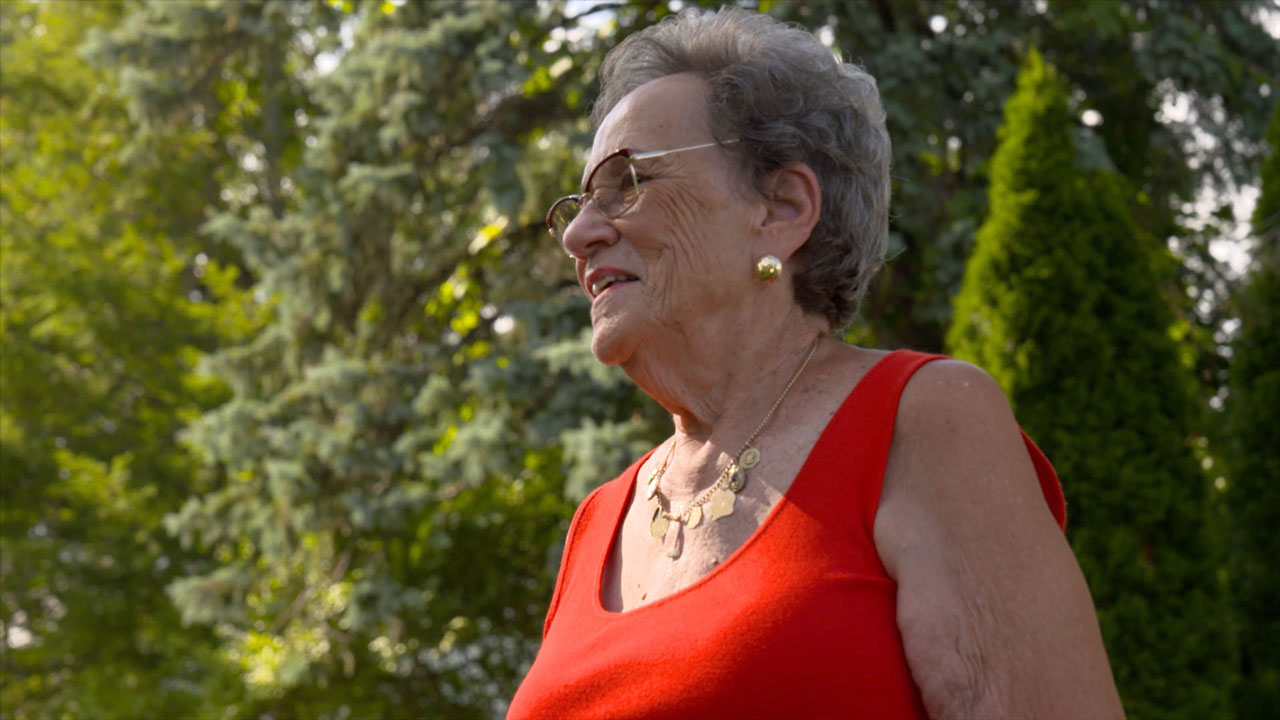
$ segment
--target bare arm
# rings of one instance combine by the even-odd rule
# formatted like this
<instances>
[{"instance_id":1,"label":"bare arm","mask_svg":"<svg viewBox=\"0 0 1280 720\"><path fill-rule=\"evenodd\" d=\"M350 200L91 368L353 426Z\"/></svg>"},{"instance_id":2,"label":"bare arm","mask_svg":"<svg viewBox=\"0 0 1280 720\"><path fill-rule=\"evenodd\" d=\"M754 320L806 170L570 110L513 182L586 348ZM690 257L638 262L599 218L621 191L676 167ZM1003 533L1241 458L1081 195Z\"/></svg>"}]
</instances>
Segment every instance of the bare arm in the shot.
<instances>
[{"instance_id":1,"label":"bare arm","mask_svg":"<svg viewBox=\"0 0 1280 720\"><path fill-rule=\"evenodd\" d=\"M931 718L1122 718L1123 714L1085 580L1066 541L1047 508L1017 426L1002 391L983 370L957 361L933 361L919 370L903 392L881 502L874 526L875 543L886 568L898 584L898 622L909 664Z\"/></svg>"}]
</instances>

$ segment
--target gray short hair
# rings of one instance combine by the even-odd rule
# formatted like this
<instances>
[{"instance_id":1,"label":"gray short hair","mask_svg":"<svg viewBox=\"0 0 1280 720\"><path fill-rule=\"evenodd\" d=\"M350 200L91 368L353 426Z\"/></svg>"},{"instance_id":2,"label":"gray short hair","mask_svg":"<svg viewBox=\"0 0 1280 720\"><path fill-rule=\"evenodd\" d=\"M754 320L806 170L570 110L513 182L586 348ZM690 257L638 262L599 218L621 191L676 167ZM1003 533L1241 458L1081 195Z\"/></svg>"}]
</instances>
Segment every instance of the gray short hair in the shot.
<instances>
[{"instance_id":1,"label":"gray short hair","mask_svg":"<svg viewBox=\"0 0 1280 720\"><path fill-rule=\"evenodd\" d=\"M747 141L735 145L747 178L758 188L769 172L793 162L804 162L814 171L822 188L822 214L810 237L795 257L801 268L794 277L795 300L804 311L825 317L833 330L843 328L853 316L870 283L884 263L887 243L891 147L875 79L859 66L843 61L805 29L737 8L725 8L711 15L688 10L633 34L608 53L600 72L601 93L591 113L595 128L626 94L649 81L687 71L703 76L711 88L709 103L711 129L721 139L740 137Z\"/></svg>"}]
</instances>

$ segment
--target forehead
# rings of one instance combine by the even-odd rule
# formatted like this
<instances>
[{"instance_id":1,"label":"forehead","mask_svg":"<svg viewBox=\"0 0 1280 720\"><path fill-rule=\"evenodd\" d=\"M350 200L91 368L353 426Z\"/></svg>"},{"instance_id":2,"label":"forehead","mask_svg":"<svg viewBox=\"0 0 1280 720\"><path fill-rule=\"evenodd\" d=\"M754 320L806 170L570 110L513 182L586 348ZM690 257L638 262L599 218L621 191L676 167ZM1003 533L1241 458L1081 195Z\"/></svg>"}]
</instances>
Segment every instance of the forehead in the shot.
<instances>
[{"instance_id":1,"label":"forehead","mask_svg":"<svg viewBox=\"0 0 1280 720\"><path fill-rule=\"evenodd\" d=\"M637 87L614 106L602 122L595 136L586 172L611 152L624 148L641 151L670 149L709 140L706 82L696 74L684 73L659 78Z\"/></svg>"}]
</instances>

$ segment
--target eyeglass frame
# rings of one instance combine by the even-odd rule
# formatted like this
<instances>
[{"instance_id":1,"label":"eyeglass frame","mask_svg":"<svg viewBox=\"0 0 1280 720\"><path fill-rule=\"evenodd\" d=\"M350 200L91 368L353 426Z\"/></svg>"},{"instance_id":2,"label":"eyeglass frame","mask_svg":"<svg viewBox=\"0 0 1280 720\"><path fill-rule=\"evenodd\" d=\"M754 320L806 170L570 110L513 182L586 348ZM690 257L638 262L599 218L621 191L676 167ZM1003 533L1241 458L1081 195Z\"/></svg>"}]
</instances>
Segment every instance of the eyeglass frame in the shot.
<instances>
[{"instance_id":1,"label":"eyeglass frame","mask_svg":"<svg viewBox=\"0 0 1280 720\"><path fill-rule=\"evenodd\" d=\"M729 140L715 141L679 148L664 150L636 152L629 148L624 148L613 152L598 162L586 179L583 193L563 196L552 203L545 218L549 234L563 247L563 232L585 210L587 203L595 201L600 188L590 189L597 172L608 162L619 156L627 159L627 170L630 175L634 190L634 198L615 213L611 214L596 204L597 209L606 217L613 219L620 217L631 209L639 200L641 187L634 166L634 160L650 159L672 154L715 146L721 146L742 141L744 138L734 138ZM577 212L562 229L561 234L557 235L554 222L556 211L564 202L576 202L579 207Z\"/></svg>"}]
</instances>

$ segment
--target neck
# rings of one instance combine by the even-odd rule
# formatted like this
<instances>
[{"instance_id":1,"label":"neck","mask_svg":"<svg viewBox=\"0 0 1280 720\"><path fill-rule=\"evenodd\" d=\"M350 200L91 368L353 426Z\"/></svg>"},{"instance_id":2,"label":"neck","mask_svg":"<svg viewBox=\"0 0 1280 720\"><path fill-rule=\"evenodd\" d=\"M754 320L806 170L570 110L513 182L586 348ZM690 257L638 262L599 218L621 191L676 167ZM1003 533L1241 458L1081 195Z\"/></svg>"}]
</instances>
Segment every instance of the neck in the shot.
<instances>
[{"instance_id":1,"label":"neck","mask_svg":"<svg viewBox=\"0 0 1280 720\"><path fill-rule=\"evenodd\" d=\"M645 343L622 367L639 386L672 414L676 440L680 446L675 455L689 458L680 464L714 464L722 453L734 454L759 425L798 370L816 339L826 332L823 322L794 308L777 316L772 322L723 322L720 327L681 328L666 334L662 343ZM697 473L685 474L696 482Z\"/></svg>"}]
</instances>

